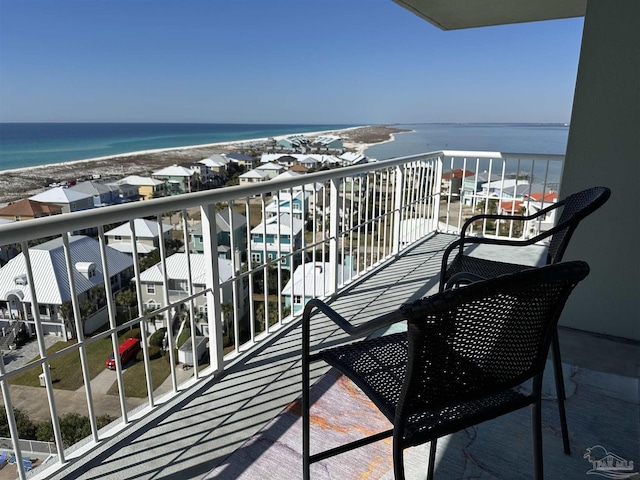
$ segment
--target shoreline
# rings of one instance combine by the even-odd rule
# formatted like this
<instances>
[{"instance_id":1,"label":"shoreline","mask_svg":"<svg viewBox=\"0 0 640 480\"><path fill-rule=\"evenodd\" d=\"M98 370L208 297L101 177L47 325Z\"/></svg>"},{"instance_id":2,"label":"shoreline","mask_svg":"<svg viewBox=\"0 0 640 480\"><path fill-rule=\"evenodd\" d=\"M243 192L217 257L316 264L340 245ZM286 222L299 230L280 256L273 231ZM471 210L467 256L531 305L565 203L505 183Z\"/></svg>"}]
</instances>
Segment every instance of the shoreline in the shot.
<instances>
[{"instance_id":1,"label":"shoreline","mask_svg":"<svg viewBox=\"0 0 640 480\"><path fill-rule=\"evenodd\" d=\"M239 146L245 143L254 143L267 141L271 138L278 140L285 138L293 134L286 134L272 137L266 137L227 141L204 144L160 148L128 152L104 156L60 162L1 170L0 175L6 174L21 173L31 170L36 169L52 167L64 167L82 163L103 161L135 156L155 154L183 150L191 150L203 148L213 148L220 147ZM331 130L302 133L300 135L317 136L330 133L343 132L362 128L366 128L369 126L357 126L339 130Z\"/></svg>"},{"instance_id":2,"label":"shoreline","mask_svg":"<svg viewBox=\"0 0 640 480\"><path fill-rule=\"evenodd\" d=\"M125 177L129 175L147 175L156 170L175 164L194 163L216 153L228 153L239 150L251 150L253 144L263 143L270 138L281 139L291 134L284 134L279 136L227 141L208 144L153 149L57 163L4 170L0 171L0 206L35 195L49 188L49 183L99 175L103 179ZM344 148L362 153L370 146L395 140L392 134L404 131L389 125L351 127L339 130L331 130L302 133L310 137L333 133L342 137Z\"/></svg>"}]
</instances>

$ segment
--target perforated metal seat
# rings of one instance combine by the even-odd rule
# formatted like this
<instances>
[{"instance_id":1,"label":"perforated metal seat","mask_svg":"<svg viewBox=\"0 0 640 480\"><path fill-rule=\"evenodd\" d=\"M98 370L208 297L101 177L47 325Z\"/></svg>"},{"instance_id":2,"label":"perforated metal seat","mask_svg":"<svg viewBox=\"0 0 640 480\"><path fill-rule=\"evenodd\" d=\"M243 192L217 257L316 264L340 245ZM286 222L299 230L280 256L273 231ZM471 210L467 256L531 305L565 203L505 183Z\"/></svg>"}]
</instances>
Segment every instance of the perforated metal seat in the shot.
<instances>
[{"instance_id":1,"label":"perforated metal seat","mask_svg":"<svg viewBox=\"0 0 640 480\"><path fill-rule=\"evenodd\" d=\"M465 247L475 244L482 244L520 247L537 243L550 237L545 263L549 265L561 262L566 249L575 230L583 219L602 206L610 196L610 189L601 186L587 189L568 196L564 199L532 215L524 216L481 214L468 219L462 226L460 239L454 242L445 250L442 261L440 284L440 291L444 290L448 282L457 274L462 272L486 279L506 274L514 273L530 268L530 266L496 261L465 254ZM543 218L549 213L562 207L562 213L555 227L526 240L474 237L467 236L467 231L473 223L487 219L503 221L527 221ZM565 395L561 357L557 332L554 331L552 346L554 374L558 399L559 414L563 439L563 446L566 454L570 454L570 448L564 403ZM456 253L452 261L448 260L455 250Z\"/></svg>"},{"instance_id":2,"label":"perforated metal seat","mask_svg":"<svg viewBox=\"0 0 640 480\"><path fill-rule=\"evenodd\" d=\"M404 479L403 452L405 448L431 441L428 475L433 478L436 439L442 436L529 405L533 405L533 429L534 473L536 478L542 478L541 399L541 383L546 357L555 326L566 300L576 284L589 274L585 262L568 262L478 282L460 289L446 291L404 306L391 313L356 328L320 300L313 300L306 306L303 319L303 441L304 477L309 478L310 464L392 435L395 478ZM393 425L393 429L310 456L309 364L322 359L350 378L373 402ZM320 310L350 334L357 335L406 319L408 324L408 332L374 338L309 354L309 326L314 309ZM533 387L529 395L514 389L527 379L533 379Z\"/></svg>"}]
</instances>

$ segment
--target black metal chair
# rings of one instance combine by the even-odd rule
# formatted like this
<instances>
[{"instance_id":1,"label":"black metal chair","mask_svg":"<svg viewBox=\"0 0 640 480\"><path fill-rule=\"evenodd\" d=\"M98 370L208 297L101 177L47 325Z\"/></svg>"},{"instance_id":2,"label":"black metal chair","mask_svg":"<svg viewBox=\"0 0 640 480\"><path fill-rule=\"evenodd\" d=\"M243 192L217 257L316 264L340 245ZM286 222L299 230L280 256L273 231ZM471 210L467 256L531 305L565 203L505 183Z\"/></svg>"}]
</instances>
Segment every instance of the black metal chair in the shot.
<instances>
[{"instance_id":1,"label":"black metal chair","mask_svg":"<svg viewBox=\"0 0 640 480\"><path fill-rule=\"evenodd\" d=\"M468 219L462 226L460 238L447 247L443 256L440 283L441 292L457 273L473 274L480 278L491 278L504 274L514 273L531 267L526 265L502 262L466 255L464 247L474 244L481 244L511 246L520 246L531 245L550 237L546 258L547 265L561 262L569 242L580 221L596 210L606 202L610 196L610 189L601 186L587 189L568 196L564 199L532 215L524 216L481 214ZM467 236L467 230L475 222L486 219L527 221L545 217L548 213L562 207L562 213L554 227L527 240L474 237ZM553 365L564 450L565 454L570 454L570 448L564 403L565 397L564 382L557 330L554 330L552 343ZM458 251L451 262L449 259L453 251Z\"/></svg>"},{"instance_id":2,"label":"black metal chair","mask_svg":"<svg viewBox=\"0 0 640 480\"><path fill-rule=\"evenodd\" d=\"M303 476L310 479L310 464L393 435L394 478L404 479L403 449L431 441L427 478L433 477L437 438L532 404L534 472L536 480L543 477L541 418L541 385L545 362L554 329L566 301L576 284L588 275L588 265L583 262L568 262L502 276L444 292L403 306L396 311L355 327L320 300L311 300L305 308L303 318L303 387L302 398L303 420ZM321 359L351 378L393 424L392 429L312 455L310 451L310 363ZM409 322L407 332L382 336L324 350L311 354L309 345L310 319L316 308L351 335L361 335L405 319ZM533 379L532 393L523 393L515 388L528 379Z\"/></svg>"}]
</instances>

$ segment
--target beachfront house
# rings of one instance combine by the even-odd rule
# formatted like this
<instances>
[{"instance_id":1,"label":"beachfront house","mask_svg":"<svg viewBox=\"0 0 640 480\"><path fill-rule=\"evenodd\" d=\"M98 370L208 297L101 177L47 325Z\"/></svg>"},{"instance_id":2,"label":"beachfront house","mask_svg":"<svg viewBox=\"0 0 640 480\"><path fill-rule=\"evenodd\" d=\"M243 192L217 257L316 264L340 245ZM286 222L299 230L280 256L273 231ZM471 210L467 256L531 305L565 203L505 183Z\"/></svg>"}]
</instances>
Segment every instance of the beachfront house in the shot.
<instances>
[{"instance_id":1,"label":"beachfront house","mask_svg":"<svg viewBox=\"0 0 640 480\"><path fill-rule=\"evenodd\" d=\"M284 166L276 163L268 162L270 163L265 163L258 166L255 170L257 170L266 173L270 180L274 178L285 170Z\"/></svg>"},{"instance_id":2,"label":"beachfront house","mask_svg":"<svg viewBox=\"0 0 640 480\"><path fill-rule=\"evenodd\" d=\"M214 154L210 156L197 162L206 166L212 171L220 174L224 174L227 170L230 159L224 155L220 154Z\"/></svg>"},{"instance_id":3,"label":"beachfront house","mask_svg":"<svg viewBox=\"0 0 640 480\"><path fill-rule=\"evenodd\" d=\"M92 181L84 181L70 187L67 189L90 195L93 197L93 203L95 207L106 206L120 203L120 189L112 184L105 184Z\"/></svg>"},{"instance_id":4,"label":"beachfront house","mask_svg":"<svg viewBox=\"0 0 640 480\"><path fill-rule=\"evenodd\" d=\"M482 185L488 183L488 182L499 181L501 177L497 174L489 174L486 172L479 173L464 177L462 189L462 197L464 205L468 206L475 205L482 189Z\"/></svg>"},{"instance_id":5,"label":"beachfront house","mask_svg":"<svg viewBox=\"0 0 640 480\"><path fill-rule=\"evenodd\" d=\"M238 153L228 153L226 157L237 164L241 167L250 169L254 168L256 162L254 157L249 155Z\"/></svg>"},{"instance_id":6,"label":"beachfront house","mask_svg":"<svg viewBox=\"0 0 640 480\"><path fill-rule=\"evenodd\" d=\"M288 171L290 171L299 174L305 174L309 173L311 169L309 167L301 165L302 164L297 164L290 167L289 167Z\"/></svg>"},{"instance_id":7,"label":"beachfront house","mask_svg":"<svg viewBox=\"0 0 640 480\"><path fill-rule=\"evenodd\" d=\"M115 182L119 185L126 185L133 186L137 188L139 198L142 200L147 200L159 197L164 196L166 185L165 181L149 177L145 177L136 175L131 175L117 181Z\"/></svg>"},{"instance_id":8,"label":"beachfront house","mask_svg":"<svg viewBox=\"0 0 640 480\"><path fill-rule=\"evenodd\" d=\"M63 318L62 304L71 300L62 238L57 238L30 248L30 264L33 271L34 285L28 285L27 274L27 264L23 253L10 260L4 267L0 268L0 300L6 302L6 310L2 322L6 323L11 319L21 319L33 328L34 324L31 287L35 289L39 311L44 333L60 335L65 339L75 335L75 328L72 318ZM92 311L83 321L84 333L92 333L108 321L104 285L104 278L99 241L92 238L79 235L69 237L69 248L77 298L82 311ZM127 285L133 274L132 258L107 246L105 252L112 291L116 292Z\"/></svg>"},{"instance_id":9,"label":"beachfront house","mask_svg":"<svg viewBox=\"0 0 640 480\"><path fill-rule=\"evenodd\" d=\"M195 172L189 168L188 168L175 164L151 173L152 178L166 182L166 194L171 195L176 195L193 192L197 190L197 177Z\"/></svg>"},{"instance_id":10,"label":"beachfront house","mask_svg":"<svg viewBox=\"0 0 640 480\"><path fill-rule=\"evenodd\" d=\"M27 198L9 204L1 208L0 209L0 219L15 221L20 221L60 214L62 213L62 207L56 204L43 202L38 202Z\"/></svg>"},{"instance_id":11,"label":"beachfront house","mask_svg":"<svg viewBox=\"0 0 640 480\"><path fill-rule=\"evenodd\" d=\"M368 159L364 154L356 152L344 152L338 157L341 162L343 166L348 166L362 164L368 162Z\"/></svg>"},{"instance_id":12,"label":"beachfront house","mask_svg":"<svg viewBox=\"0 0 640 480\"><path fill-rule=\"evenodd\" d=\"M231 259L235 252L240 252L241 256L246 256L247 239L246 228L246 219L243 215L233 212L230 220L228 208L216 213L216 222L218 253L219 258ZM197 222L190 230L190 237L189 252L201 254L204 253L203 234L201 222ZM233 233L233 248L232 245L232 231ZM246 261L246 258L240 260Z\"/></svg>"},{"instance_id":13,"label":"beachfront house","mask_svg":"<svg viewBox=\"0 0 640 480\"><path fill-rule=\"evenodd\" d=\"M299 159L299 166L304 167L310 170L312 170L318 168L319 162L315 157L311 156L306 156L303 158Z\"/></svg>"},{"instance_id":14,"label":"beachfront house","mask_svg":"<svg viewBox=\"0 0 640 480\"><path fill-rule=\"evenodd\" d=\"M441 184L442 192L447 194L451 194L454 199L459 199L463 189L463 182L466 178L474 175L474 172L458 168L444 173L443 172Z\"/></svg>"},{"instance_id":15,"label":"beachfront house","mask_svg":"<svg viewBox=\"0 0 640 480\"><path fill-rule=\"evenodd\" d=\"M134 201L138 201L140 199L139 190L137 186L125 183L117 183L117 181L109 182L104 184L113 187L117 189L117 193L119 201L115 203L126 203Z\"/></svg>"},{"instance_id":16,"label":"beachfront house","mask_svg":"<svg viewBox=\"0 0 640 480\"><path fill-rule=\"evenodd\" d=\"M239 185L247 185L270 180L269 174L267 172L255 169L239 175Z\"/></svg>"},{"instance_id":17,"label":"beachfront house","mask_svg":"<svg viewBox=\"0 0 640 480\"><path fill-rule=\"evenodd\" d=\"M28 198L33 201L56 205L60 207L63 213L67 213L95 208L94 207L93 195L72 190L68 188L60 187L55 187Z\"/></svg>"},{"instance_id":18,"label":"beachfront house","mask_svg":"<svg viewBox=\"0 0 640 480\"><path fill-rule=\"evenodd\" d=\"M253 264L261 264L291 253L296 249L300 248L302 240L303 222L286 213L265 219L252 229L250 243L251 260ZM292 264L292 258L289 254L281 260L283 266L291 268Z\"/></svg>"},{"instance_id":19,"label":"beachfront house","mask_svg":"<svg viewBox=\"0 0 640 480\"><path fill-rule=\"evenodd\" d=\"M291 135L278 139L275 145L281 149L295 151L304 151L308 146L310 142L308 138L303 135L299 134L294 134L296 135Z\"/></svg>"},{"instance_id":20,"label":"beachfront house","mask_svg":"<svg viewBox=\"0 0 640 480\"><path fill-rule=\"evenodd\" d=\"M300 265L296 268L292 277L287 283L281 292L285 302L285 307L291 307L293 313L299 312L304 308L305 304L313 298L324 298L331 289L330 263L326 262L312 262ZM345 265L337 264L337 272L338 284L341 285L355 277L356 273L349 265L347 261Z\"/></svg>"},{"instance_id":21,"label":"beachfront house","mask_svg":"<svg viewBox=\"0 0 640 480\"><path fill-rule=\"evenodd\" d=\"M327 134L325 135L321 135L314 139L311 145L311 147L317 151L332 151L341 152L343 148L343 142L341 137L334 135Z\"/></svg>"},{"instance_id":22,"label":"beachfront house","mask_svg":"<svg viewBox=\"0 0 640 480\"><path fill-rule=\"evenodd\" d=\"M155 250L159 247L160 237L160 231L157 221L138 218L134 220L134 225L137 255L145 255ZM129 222L120 225L106 232L105 237L108 245L112 248L124 253L133 254L132 238L133 234ZM171 233L173 229L173 225L162 224L162 236L164 240L168 240L172 238Z\"/></svg>"},{"instance_id":23,"label":"beachfront house","mask_svg":"<svg viewBox=\"0 0 640 480\"><path fill-rule=\"evenodd\" d=\"M206 288L207 265L205 255L194 253L176 253L166 258L166 275L163 270L160 262L141 273L139 279L142 293L143 307L145 311L155 310L165 304L164 295L164 280L165 274L168 282L169 302L177 302L193 294L202 293ZM199 317L204 318L202 322L197 322L206 330L201 333L208 335L206 316L208 311L207 296L199 295L193 301L195 310ZM231 261L223 258L217 258L220 282L226 282L233 276L233 266ZM220 304L227 304L233 301L233 287L230 282L220 287ZM247 302L247 290L238 283L238 288L241 298L238 303L239 315L244 314L244 309ZM171 312L172 316L189 309L189 304L182 304ZM163 318L157 318L157 327L165 326ZM193 293L189 289L189 279L191 279Z\"/></svg>"}]
</instances>

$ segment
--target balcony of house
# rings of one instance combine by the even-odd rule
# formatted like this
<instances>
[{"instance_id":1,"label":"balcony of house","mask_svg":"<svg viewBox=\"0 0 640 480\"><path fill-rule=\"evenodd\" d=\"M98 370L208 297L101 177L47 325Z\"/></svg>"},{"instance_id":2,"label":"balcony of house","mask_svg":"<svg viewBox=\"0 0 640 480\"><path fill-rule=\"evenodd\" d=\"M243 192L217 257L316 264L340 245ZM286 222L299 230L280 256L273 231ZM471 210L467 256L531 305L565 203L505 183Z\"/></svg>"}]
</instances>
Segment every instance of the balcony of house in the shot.
<instances>
[{"instance_id":1,"label":"balcony of house","mask_svg":"<svg viewBox=\"0 0 640 480\"><path fill-rule=\"evenodd\" d=\"M443 249L454 240L464 220L474 213L495 211L503 202L514 201L513 193L483 190L482 173L498 174L508 188L508 179L527 176L533 192L557 193L563 161L561 156L445 151L348 167L291 178L108 207L0 227L4 244L20 244L24 270L23 301L29 302L34 319L35 340L31 344L31 356L5 354L0 377L8 434L1 446L17 460L0 472L35 478L300 478L302 470L299 407L296 401L301 391L301 311L286 304L284 287L296 275L282 263L283 258L297 258L295 268L322 264L322 277L301 275L299 281L292 281L288 295L294 299L322 298L349 321L360 324L438 290ZM577 478L595 467L583 455L598 444L626 460L638 462L638 344L561 327L560 335L567 386L567 408L572 454L563 454L553 387L547 389L543 407L545 464L549 477ZM504 479L528 475L531 470L530 419L526 409L450 436L439 442L436 477L463 478L486 475ZM328 200L323 217L314 216L304 225L298 247L290 251L244 263L237 254L225 263L218 260L216 214L221 207L244 216L246 233L267 222L266 206L281 192L290 193L306 184L322 185L316 196ZM95 267L107 277L112 269L103 226L129 222L132 232L133 280L141 279L148 269L158 268L153 303L145 300L147 292L141 281L134 281L117 296L110 281L105 283L105 325L88 335L82 319L76 263L84 261L73 252L71 232L95 227L102 260ZM374 410L342 379L321 364L313 369L317 439L339 440L342 433L387 427ZM58 279L34 277L29 242L52 235L61 237L65 273L61 289L72 305L75 336L53 344L45 332L38 302ZM180 212L183 245L189 245L189 224L197 214L202 223L204 262L212 267L197 271L195 254L181 254L180 289L166 267L177 258L162 241L155 266L136 253L134 219L154 217L161 226L164 216ZM390 442L382 441L351 454L322 461L312 478L361 476L369 471L371 478L392 478ZM546 226L486 221L473 226L473 235L526 238ZM351 340L327 318L316 314L312 323L312 349ZM115 370L104 369L110 352L120 352L127 338L139 338L141 350L131 358L114 355ZM532 245L517 256L518 263L541 264L546 245ZM411 474L426 471L423 449L407 451L407 468ZM448 185L443 195L443 173L456 169L472 172L463 185ZM515 259L512 249L494 247L483 252L506 261ZM87 435L72 435L68 426L71 419L85 424ZM178 348L190 341L191 360L178 362ZM524 213L537 201L533 196L518 197ZM47 454L41 454L26 440L47 442ZM357 422L347 426L340 422L352 408ZM276 232L291 226L275 216ZM229 236L232 250L238 243L234 226ZM27 417L35 428L23 431Z\"/></svg>"}]
</instances>

